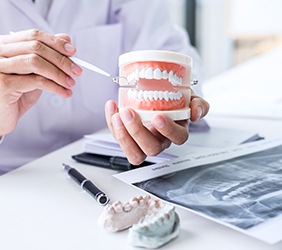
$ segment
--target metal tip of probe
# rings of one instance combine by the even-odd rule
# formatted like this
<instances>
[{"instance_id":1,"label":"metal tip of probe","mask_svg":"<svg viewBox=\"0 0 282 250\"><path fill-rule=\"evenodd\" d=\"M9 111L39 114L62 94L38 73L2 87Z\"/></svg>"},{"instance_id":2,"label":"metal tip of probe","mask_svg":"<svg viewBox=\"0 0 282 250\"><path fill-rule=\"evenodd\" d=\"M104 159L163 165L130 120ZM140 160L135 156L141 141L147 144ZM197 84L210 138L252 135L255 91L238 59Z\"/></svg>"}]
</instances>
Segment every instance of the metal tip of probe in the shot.
<instances>
[{"instance_id":1,"label":"metal tip of probe","mask_svg":"<svg viewBox=\"0 0 282 250\"><path fill-rule=\"evenodd\" d=\"M63 166L66 171L70 170L72 168L70 166L64 163L62 163Z\"/></svg>"}]
</instances>

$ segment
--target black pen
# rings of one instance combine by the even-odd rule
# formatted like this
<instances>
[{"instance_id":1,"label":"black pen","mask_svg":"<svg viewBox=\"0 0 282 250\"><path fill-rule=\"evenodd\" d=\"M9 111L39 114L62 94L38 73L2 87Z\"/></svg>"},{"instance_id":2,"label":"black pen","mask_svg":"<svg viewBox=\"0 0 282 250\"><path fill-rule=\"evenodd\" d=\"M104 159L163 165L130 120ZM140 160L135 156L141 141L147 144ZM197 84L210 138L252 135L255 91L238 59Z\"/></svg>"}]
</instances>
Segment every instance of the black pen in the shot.
<instances>
[{"instance_id":1,"label":"black pen","mask_svg":"<svg viewBox=\"0 0 282 250\"><path fill-rule=\"evenodd\" d=\"M74 168L73 168L68 165L63 163L64 168L67 172L70 177L78 183L81 187L87 191L95 198L98 203L102 205L106 205L109 201L109 200L108 196L97 187L94 184L94 183L85 177L79 172Z\"/></svg>"}]
</instances>

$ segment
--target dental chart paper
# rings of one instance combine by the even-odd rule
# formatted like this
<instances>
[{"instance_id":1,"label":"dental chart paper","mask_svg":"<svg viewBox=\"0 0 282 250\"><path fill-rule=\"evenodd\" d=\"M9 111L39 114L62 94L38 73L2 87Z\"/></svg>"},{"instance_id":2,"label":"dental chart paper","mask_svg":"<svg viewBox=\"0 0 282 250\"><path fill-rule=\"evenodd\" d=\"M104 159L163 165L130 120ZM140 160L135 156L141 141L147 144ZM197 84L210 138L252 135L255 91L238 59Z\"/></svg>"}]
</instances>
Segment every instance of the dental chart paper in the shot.
<instances>
[{"instance_id":1,"label":"dental chart paper","mask_svg":"<svg viewBox=\"0 0 282 250\"><path fill-rule=\"evenodd\" d=\"M201 153L205 151L210 151L211 149L222 148L233 146L249 141L259 140L259 135L248 131L231 129L219 127L214 127L208 128L205 126L198 126L195 128L191 128L190 131L189 140L184 144L180 146L172 144L168 149L156 156L147 157L146 160L148 161L157 163L177 158L178 157L189 154ZM125 157L124 153L117 142L113 137L109 131L107 129L99 131L100 132L84 136L84 141L83 148L84 152L90 153L94 153L104 155L112 155L116 156Z\"/></svg>"},{"instance_id":2,"label":"dental chart paper","mask_svg":"<svg viewBox=\"0 0 282 250\"><path fill-rule=\"evenodd\" d=\"M200 215L270 244L274 244L282 240L281 227L282 229L282 139L272 140L273 141L262 140L248 143L237 146L184 156L168 161L114 175L118 179L142 189L163 199L176 204Z\"/></svg>"}]
</instances>

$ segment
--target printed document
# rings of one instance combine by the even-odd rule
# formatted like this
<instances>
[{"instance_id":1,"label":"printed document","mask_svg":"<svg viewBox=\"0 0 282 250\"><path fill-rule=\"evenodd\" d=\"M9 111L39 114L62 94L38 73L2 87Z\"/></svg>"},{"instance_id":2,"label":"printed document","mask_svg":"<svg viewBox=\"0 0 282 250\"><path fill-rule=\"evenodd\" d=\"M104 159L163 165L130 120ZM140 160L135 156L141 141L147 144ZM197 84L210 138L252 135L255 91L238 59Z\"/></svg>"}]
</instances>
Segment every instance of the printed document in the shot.
<instances>
[{"instance_id":1,"label":"printed document","mask_svg":"<svg viewBox=\"0 0 282 250\"><path fill-rule=\"evenodd\" d=\"M270 141L264 140L242 144L237 146L200 153L191 155L187 154L172 160L113 175L128 184L133 185L167 201L199 214L209 219L225 225L243 233L261 240L270 244L276 243L282 240L281 227L282 229L282 139Z\"/></svg>"}]
</instances>

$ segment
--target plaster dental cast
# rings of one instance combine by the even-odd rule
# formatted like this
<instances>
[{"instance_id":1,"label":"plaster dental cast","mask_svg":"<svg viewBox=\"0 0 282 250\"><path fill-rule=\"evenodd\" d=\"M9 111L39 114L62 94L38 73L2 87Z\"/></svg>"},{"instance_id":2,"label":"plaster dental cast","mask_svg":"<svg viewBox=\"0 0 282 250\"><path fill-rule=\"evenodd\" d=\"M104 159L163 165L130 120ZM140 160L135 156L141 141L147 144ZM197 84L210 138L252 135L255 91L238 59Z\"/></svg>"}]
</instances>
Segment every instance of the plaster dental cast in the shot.
<instances>
[{"instance_id":1,"label":"plaster dental cast","mask_svg":"<svg viewBox=\"0 0 282 250\"><path fill-rule=\"evenodd\" d=\"M35 0L0 0L0 138L5 137L0 146L0 174L3 174L83 137L108 126L130 162L135 165L142 163L148 155L157 155L173 143L180 145L186 141L189 135L188 119L175 120L164 114L153 114L149 122L143 122L137 111L140 107L131 106L119 109L117 104L118 100L119 85L112 82L111 78L82 68L70 59L74 57L90 63L108 72L113 76L119 76L118 57L124 53L141 50L161 50L177 52L193 58L192 79L199 79L199 84L194 87L190 97L181 92L185 100L185 106L189 104L191 122L196 121L207 114L209 107L207 102L194 93L201 94L200 87L203 82L204 74L198 54L189 42L189 38L186 32L171 21L168 1L162 0L110 0L106 1L48 0L43 1ZM177 110L180 104L177 95L172 94L168 98L173 100L170 110Z\"/></svg>"},{"instance_id":2,"label":"plaster dental cast","mask_svg":"<svg viewBox=\"0 0 282 250\"><path fill-rule=\"evenodd\" d=\"M178 214L175 211L175 207L160 200L152 198L149 194L144 196L134 197L129 201L123 204L121 201L116 201L112 204L107 205L98 219L98 225L100 226L109 232L117 232L129 229L128 236L128 243L134 246L149 248L158 248L178 237L180 230L180 222Z\"/></svg>"}]
</instances>

